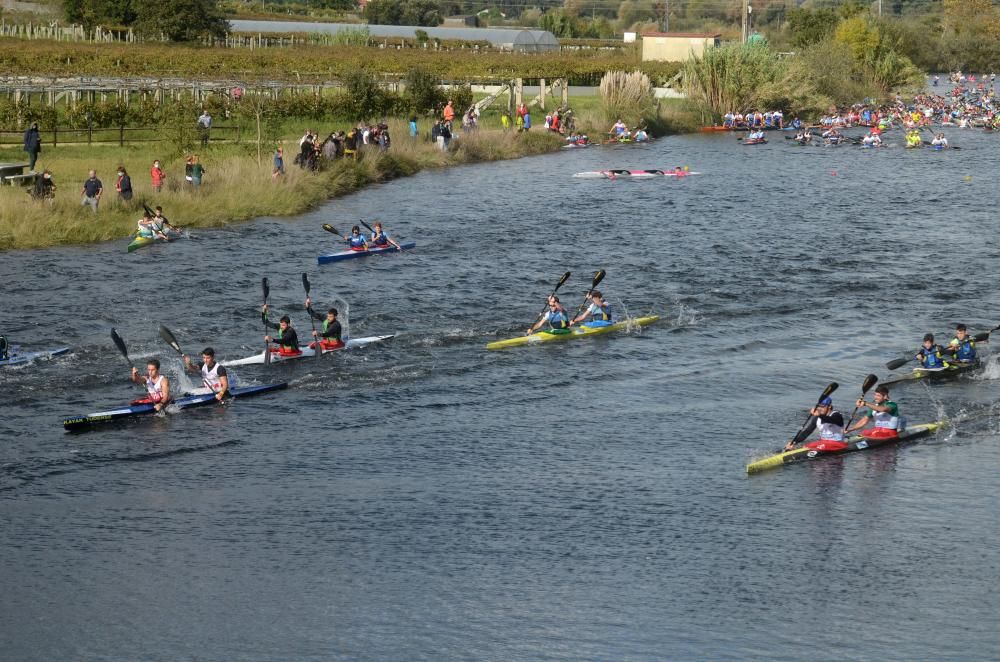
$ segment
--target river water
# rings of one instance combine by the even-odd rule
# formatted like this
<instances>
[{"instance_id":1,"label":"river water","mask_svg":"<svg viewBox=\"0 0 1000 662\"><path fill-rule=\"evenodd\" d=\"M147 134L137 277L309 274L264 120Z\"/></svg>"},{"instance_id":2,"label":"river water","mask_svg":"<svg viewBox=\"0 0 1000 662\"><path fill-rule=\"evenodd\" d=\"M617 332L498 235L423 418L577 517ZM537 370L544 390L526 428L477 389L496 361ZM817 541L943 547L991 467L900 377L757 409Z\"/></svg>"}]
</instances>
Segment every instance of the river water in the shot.
<instances>
[{"instance_id":1,"label":"river water","mask_svg":"<svg viewBox=\"0 0 1000 662\"><path fill-rule=\"evenodd\" d=\"M777 134L767 146L744 147L730 135L671 137L647 146L604 147L434 172L373 187L302 216L194 232L187 240L126 255L125 242L0 255L2 327L8 338L34 348L70 344L71 355L0 373L0 493L3 614L0 643L6 659L212 660L949 659L995 659L998 653L1000 460L1000 369L947 385L898 387L893 394L911 423L957 416L957 427L935 438L746 477L745 462L778 448L794 431L827 382L840 382L834 402L847 413L865 375L916 346L927 330L944 335L960 320L981 331L1000 323L997 288L996 137L957 129L950 136L962 151L791 147ZM117 327L137 363L156 355L176 381L180 362L156 335L165 322L191 354L210 343L224 359L247 356L261 347L259 279L270 277L272 306L307 331L300 277L309 272L317 305L348 301L352 336L398 333L393 341L308 362L238 369L243 383L288 380L287 391L82 434L63 433L62 418L115 407L138 395L107 332ZM564 270L574 274L560 294L574 306L599 267L608 271L601 288L619 309L664 316L640 333L489 353L484 343L522 332ZM376 218L419 247L409 253L317 267L315 256L331 242L319 225ZM662 168L679 165L704 173L677 181L580 180L571 174L605 167Z\"/></svg>"}]
</instances>

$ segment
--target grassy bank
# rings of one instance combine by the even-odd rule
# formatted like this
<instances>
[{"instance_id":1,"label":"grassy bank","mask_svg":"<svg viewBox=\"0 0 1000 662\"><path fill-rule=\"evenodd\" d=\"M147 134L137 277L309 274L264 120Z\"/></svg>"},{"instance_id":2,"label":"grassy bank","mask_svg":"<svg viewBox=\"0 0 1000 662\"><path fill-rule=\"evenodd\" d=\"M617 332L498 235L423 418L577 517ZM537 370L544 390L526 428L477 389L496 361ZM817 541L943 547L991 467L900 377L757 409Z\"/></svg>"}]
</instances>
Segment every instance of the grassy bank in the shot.
<instances>
[{"instance_id":1,"label":"grassy bank","mask_svg":"<svg viewBox=\"0 0 1000 662\"><path fill-rule=\"evenodd\" d=\"M170 221L183 227L215 227L264 215L280 216L301 213L330 198L349 193L371 183L414 174L421 170L459 164L509 159L558 150L563 143L558 137L543 131L523 133L482 130L469 136L459 135L447 154L422 138L410 139L402 122L390 123L394 140L389 152L370 151L359 161L337 160L319 173L306 172L291 163L298 146L297 138L286 141L286 176L273 181L270 151L260 166L245 146L229 145L198 153L206 171L202 186L196 189L184 181L184 157L167 157L159 146L114 147L108 146L70 146L44 149L35 169L49 168L58 187L53 203L34 202L22 187L0 187L0 250L32 248L122 239L134 232L143 201L151 206L162 205ZM82 184L91 168L96 170L106 189L97 215L80 205ZM118 201L114 188L116 167L123 164L131 175L135 197L131 204ZM154 159L159 159L168 177L161 193L153 193L148 172ZM24 161L25 154L15 149L0 150L0 161Z\"/></svg>"}]
</instances>

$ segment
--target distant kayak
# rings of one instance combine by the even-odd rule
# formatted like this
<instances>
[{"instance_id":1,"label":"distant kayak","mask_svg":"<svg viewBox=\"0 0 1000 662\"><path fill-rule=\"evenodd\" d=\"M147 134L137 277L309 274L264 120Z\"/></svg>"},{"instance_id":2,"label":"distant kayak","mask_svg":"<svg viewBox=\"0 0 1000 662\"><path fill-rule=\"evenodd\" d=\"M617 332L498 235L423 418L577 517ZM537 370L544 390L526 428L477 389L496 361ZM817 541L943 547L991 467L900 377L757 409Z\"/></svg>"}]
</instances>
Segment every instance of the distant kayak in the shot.
<instances>
[{"instance_id":1,"label":"distant kayak","mask_svg":"<svg viewBox=\"0 0 1000 662\"><path fill-rule=\"evenodd\" d=\"M157 413L153 403L141 401L137 401L128 405L111 410L93 413L88 415L64 419L63 426L68 431L78 431L87 429L96 425L146 416ZM177 409L184 409L213 404L217 402L215 393L205 391L184 396L174 401L169 407ZM230 392L231 396L235 398L247 397L287 388L287 382L233 388Z\"/></svg>"},{"instance_id":2,"label":"distant kayak","mask_svg":"<svg viewBox=\"0 0 1000 662\"><path fill-rule=\"evenodd\" d=\"M683 177L691 175L699 175L703 173L692 171L686 171L678 172L671 170L648 169L644 170L614 169L609 170L580 172L573 175L574 178L593 178L616 179L620 177L642 178L663 177Z\"/></svg>"},{"instance_id":3,"label":"distant kayak","mask_svg":"<svg viewBox=\"0 0 1000 662\"><path fill-rule=\"evenodd\" d=\"M633 318L613 323L590 323L566 329L552 329L540 331L530 335L491 342L486 345L487 350L493 350L565 340L580 339L622 330L647 326L660 319L658 315Z\"/></svg>"},{"instance_id":4,"label":"distant kayak","mask_svg":"<svg viewBox=\"0 0 1000 662\"><path fill-rule=\"evenodd\" d=\"M374 343L381 342L391 339L395 335L375 336L350 339L343 345L339 347L321 350L324 355L329 353L346 349L362 347ZM271 350L270 363L282 362L297 359L317 357L315 347L304 347L296 354L282 353L275 348ZM219 362L224 367L251 365L260 365L265 363L265 354L262 350L260 353L241 359Z\"/></svg>"},{"instance_id":5,"label":"distant kayak","mask_svg":"<svg viewBox=\"0 0 1000 662\"><path fill-rule=\"evenodd\" d=\"M407 242L399 244L402 248L398 249L392 246L384 248L373 248L366 250L356 251L348 249L340 251L328 253L318 256L317 260L319 265L340 261L363 257L377 254L398 252L401 250L409 250L416 246L416 242Z\"/></svg>"},{"instance_id":6,"label":"distant kayak","mask_svg":"<svg viewBox=\"0 0 1000 662\"><path fill-rule=\"evenodd\" d=\"M170 243L170 242L152 237L140 237L136 236L127 247L127 252L131 253L136 250L159 243ZM173 241L182 236L177 233L169 232L167 235L169 240Z\"/></svg>"},{"instance_id":7,"label":"distant kayak","mask_svg":"<svg viewBox=\"0 0 1000 662\"><path fill-rule=\"evenodd\" d=\"M8 350L8 358L4 360L0 360L0 368L10 366L21 365L26 364L39 359L49 358L69 353L71 348L65 347L49 350L26 352L22 352L19 346L15 345L11 345Z\"/></svg>"},{"instance_id":8,"label":"distant kayak","mask_svg":"<svg viewBox=\"0 0 1000 662\"><path fill-rule=\"evenodd\" d=\"M754 140L743 140L741 144L749 146L752 145L767 144L767 139L756 139Z\"/></svg>"}]
</instances>

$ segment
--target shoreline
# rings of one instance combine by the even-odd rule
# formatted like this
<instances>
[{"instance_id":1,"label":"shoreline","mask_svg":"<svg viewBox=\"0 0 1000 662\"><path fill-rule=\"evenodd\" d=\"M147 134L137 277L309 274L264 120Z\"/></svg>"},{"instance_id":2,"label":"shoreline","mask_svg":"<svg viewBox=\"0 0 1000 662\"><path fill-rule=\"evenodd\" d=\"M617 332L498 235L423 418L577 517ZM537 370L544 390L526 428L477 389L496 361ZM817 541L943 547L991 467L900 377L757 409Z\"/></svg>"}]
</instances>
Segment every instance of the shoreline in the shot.
<instances>
[{"instance_id":1,"label":"shoreline","mask_svg":"<svg viewBox=\"0 0 1000 662\"><path fill-rule=\"evenodd\" d=\"M35 170L51 169L57 189L54 203L34 201L27 193L27 187L0 187L0 252L123 240L134 234L144 203L152 207L160 204L172 223L183 228L219 227L248 221L261 216L287 217L301 214L325 202L374 184L412 175L428 169L512 159L557 152L565 143L559 136L542 131L522 133L484 129L468 135L458 134L449 152L443 152L427 140L408 136L402 123L390 122L396 138L386 153L374 148L358 161L339 159L315 174L293 165L296 141L285 141L285 177L272 181L272 151L265 154L260 165L247 144L209 149L199 154L206 170L203 186L196 188L185 182L183 175L184 156L160 158L155 147L90 147L70 156L71 148L61 147L53 159L44 148ZM98 213L81 206L80 188L89 168L96 169L105 189ZM118 202L114 184L117 164L125 165L133 181L134 197L130 203ZM168 176L162 192L153 192L149 181L148 166L159 157Z\"/></svg>"}]
</instances>

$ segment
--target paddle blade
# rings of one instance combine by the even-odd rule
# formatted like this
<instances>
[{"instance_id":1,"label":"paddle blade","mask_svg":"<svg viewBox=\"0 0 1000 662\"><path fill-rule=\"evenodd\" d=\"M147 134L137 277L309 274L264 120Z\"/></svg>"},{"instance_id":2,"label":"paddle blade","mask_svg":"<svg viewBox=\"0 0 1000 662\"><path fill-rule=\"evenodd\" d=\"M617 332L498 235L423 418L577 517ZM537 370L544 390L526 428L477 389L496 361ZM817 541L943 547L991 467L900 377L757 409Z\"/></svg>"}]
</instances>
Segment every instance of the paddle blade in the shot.
<instances>
[{"instance_id":1,"label":"paddle blade","mask_svg":"<svg viewBox=\"0 0 1000 662\"><path fill-rule=\"evenodd\" d=\"M113 342L121 354L128 360L128 352L124 342L117 332L114 328L112 328L110 334Z\"/></svg>"},{"instance_id":2,"label":"paddle blade","mask_svg":"<svg viewBox=\"0 0 1000 662\"><path fill-rule=\"evenodd\" d=\"M810 416L805 423L796 434L792 441L795 444L801 444L811 434L815 426L816 416Z\"/></svg>"},{"instance_id":3,"label":"paddle blade","mask_svg":"<svg viewBox=\"0 0 1000 662\"><path fill-rule=\"evenodd\" d=\"M984 332L973 336L973 340L977 342L983 342L988 341L990 336L990 332Z\"/></svg>"},{"instance_id":4,"label":"paddle blade","mask_svg":"<svg viewBox=\"0 0 1000 662\"><path fill-rule=\"evenodd\" d=\"M374 233L374 231L372 227L368 225L365 221L361 220L358 221L370 232Z\"/></svg>"},{"instance_id":5,"label":"paddle blade","mask_svg":"<svg viewBox=\"0 0 1000 662\"><path fill-rule=\"evenodd\" d=\"M598 284L602 281L606 274L605 270L602 269L595 274L592 284L592 289L596 288Z\"/></svg>"},{"instance_id":6,"label":"paddle blade","mask_svg":"<svg viewBox=\"0 0 1000 662\"><path fill-rule=\"evenodd\" d=\"M910 361L909 357L905 358L901 358L890 361L885 364L886 369L891 370L895 370L901 367L906 364Z\"/></svg>"},{"instance_id":7,"label":"paddle blade","mask_svg":"<svg viewBox=\"0 0 1000 662\"><path fill-rule=\"evenodd\" d=\"M865 379L862 385L862 394L866 393L876 384L878 380L877 376L873 374L869 374Z\"/></svg>"},{"instance_id":8,"label":"paddle blade","mask_svg":"<svg viewBox=\"0 0 1000 662\"><path fill-rule=\"evenodd\" d=\"M302 273L302 283L307 296L309 295L311 287L306 273Z\"/></svg>"},{"instance_id":9,"label":"paddle blade","mask_svg":"<svg viewBox=\"0 0 1000 662\"><path fill-rule=\"evenodd\" d=\"M554 288L553 292L557 292L562 285L568 280L572 273L568 271L563 274L563 275Z\"/></svg>"},{"instance_id":10,"label":"paddle blade","mask_svg":"<svg viewBox=\"0 0 1000 662\"><path fill-rule=\"evenodd\" d=\"M183 355L183 352L171 331L165 326L161 325L159 328L159 334L161 338L179 354Z\"/></svg>"},{"instance_id":11,"label":"paddle blade","mask_svg":"<svg viewBox=\"0 0 1000 662\"><path fill-rule=\"evenodd\" d=\"M264 302L266 303L269 296L269 285L267 277L262 277L262 287Z\"/></svg>"},{"instance_id":12,"label":"paddle blade","mask_svg":"<svg viewBox=\"0 0 1000 662\"><path fill-rule=\"evenodd\" d=\"M839 388L839 384L836 382L831 382L824 390L816 402L820 402L827 397L828 397Z\"/></svg>"},{"instance_id":13,"label":"paddle blade","mask_svg":"<svg viewBox=\"0 0 1000 662\"><path fill-rule=\"evenodd\" d=\"M329 232L338 236L342 236L337 230L336 228L329 224L323 224L322 227L325 231Z\"/></svg>"}]
</instances>

